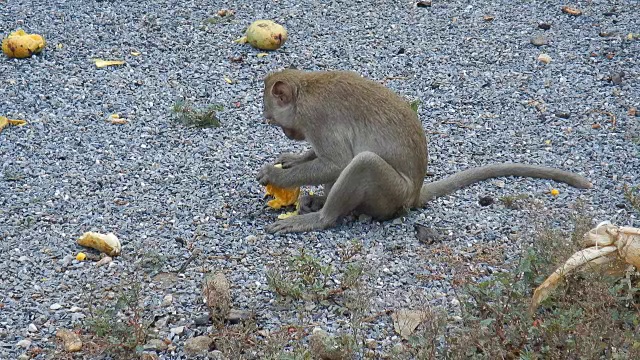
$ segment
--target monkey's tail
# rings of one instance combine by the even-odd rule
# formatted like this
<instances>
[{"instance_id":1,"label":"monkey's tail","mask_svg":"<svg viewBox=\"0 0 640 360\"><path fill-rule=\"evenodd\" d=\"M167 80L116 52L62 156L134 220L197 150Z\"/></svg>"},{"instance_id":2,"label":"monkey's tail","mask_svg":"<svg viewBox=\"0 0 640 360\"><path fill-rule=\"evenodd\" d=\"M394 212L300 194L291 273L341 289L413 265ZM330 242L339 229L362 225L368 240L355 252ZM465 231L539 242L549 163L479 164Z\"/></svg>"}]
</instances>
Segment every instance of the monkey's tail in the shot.
<instances>
[{"instance_id":1,"label":"monkey's tail","mask_svg":"<svg viewBox=\"0 0 640 360\"><path fill-rule=\"evenodd\" d=\"M421 189L420 198L420 204L423 206L434 198L446 195L467 186L480 181L492 178L508 176L513 176L539 178L552 180L565 183L577 188L592 188L592 184L586 178L574 173L549 167L514 163L502 163L478 167L465 170L435 182L424 184Z\"/></svg>"}]
</instances>

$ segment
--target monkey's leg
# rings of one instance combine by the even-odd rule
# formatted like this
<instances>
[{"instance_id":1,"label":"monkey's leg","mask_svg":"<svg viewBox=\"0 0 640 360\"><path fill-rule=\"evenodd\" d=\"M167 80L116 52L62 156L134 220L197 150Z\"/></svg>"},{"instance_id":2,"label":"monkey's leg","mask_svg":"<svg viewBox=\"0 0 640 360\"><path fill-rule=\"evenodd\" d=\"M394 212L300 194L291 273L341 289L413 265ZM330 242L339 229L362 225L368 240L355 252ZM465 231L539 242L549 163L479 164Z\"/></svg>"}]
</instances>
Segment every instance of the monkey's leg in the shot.
<instances>
[{"instance_id":1,"label":"monkey's leg","mask_svg":"<svg viewBox=\"0 0 640 360\"><path fill-rule=\"evenodd\" d=\"M267 226L267 231L281 233L318 230L332 227L340 217L344 216L356 209L375 218L387 219L394 215L407 201L411 193L411 184L392 167L376 154L371 152L364 152L356 155L342 172L328 194L325 204L321 211L291 217L278 221Z\"/></svg>"}]
</instances>

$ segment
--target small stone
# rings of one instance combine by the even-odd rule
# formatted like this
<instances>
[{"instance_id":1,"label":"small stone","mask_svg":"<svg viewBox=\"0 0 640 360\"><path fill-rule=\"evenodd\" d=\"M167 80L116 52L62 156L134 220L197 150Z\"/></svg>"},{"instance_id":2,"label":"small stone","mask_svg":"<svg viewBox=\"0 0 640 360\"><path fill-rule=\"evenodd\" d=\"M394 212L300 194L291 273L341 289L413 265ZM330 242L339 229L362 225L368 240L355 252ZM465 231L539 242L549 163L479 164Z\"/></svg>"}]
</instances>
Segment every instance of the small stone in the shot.
<instances>
[{"instance_id":1,"label":"small stone","mask_svg":"<svg viewBox=\"0 0 640 360\"><path fill-rule=\"evenodd\" d=\"M30 347L31 343L31 341L27 339L23 339L16 343L16 346L19 347L25 348L25 349Z\"/></svg>"},{"instance_id":2,"label":"small stone","mask_svg":"<svg viewBox=\"0 0 640 360\"><path fill-rule=\"evenodd\" d=\"M147 350L152 350L165 351L167 348L167 344L163 341L159 339L151 339L144 345L144 349Z\"/></svg>"},{"instance_id":3,"label":"small stone","mask_svg":"<svg viewBox=\"0 0 640 360\"><path fill-rule=\"evenodd\" d=\"M203 354L209 352L209 349L214 340L207 336L200 336L188 339L184 342L184 352L190 355L194 355Z\"/></svg>"},{"instance_id":4,"label":"small stone","mask_svg":"<svg viewBox=\"0 0 640 360\"><path fill-rule=\"evenodd\" d=\"M173 300L173 298L172 294L168 294L164 296L161 306L164 307L166 307L172 304Z\"/></svg>"},{"instance_id":5,"label":"small stone","mask_svg":"<svg viewBox=\"0 0 640 360\"><path fill-rule=\"evenodd\" d=\"M30 259L29 258L28 256L23 256L25 255L21 256L20 257L18 260L20 262L26 262Z\"/></svg>"},{"instance_id":6,"label":"small stone","mask_svg":"<svg viewBox=\"0 0 640 360\"><path fill-rule=\"evenodd\" d=\"M219 350L214 350L210 352L207 354L208 359L215 360L222 360L227 359L223 356L225 355Z\"/></svg>"},{"instance_id":7,"label":"small stone","mask_svg":"<svg viewBox=\"0 0 640 360\"><path fill-rule=\"evenodd\" d=\"M194 320L194 324L197 326L205 326L209 324L210 322L210 316L208 313L207 315L203 315L195 318Z\"/></svg>"},{"instance_id":8,"label":"small stone","mask_svg":"<svg viewBox=\"0 0 640 360\"><path fill-rule=\"evenodd\" d=\"M624 75L625 75L624 72L617 72L611 75L611 80L614 84L619 85L622 83Z\"/></svg>"},{"instance_id":9,"label":"small stone","mask_svg":"<svg viewBox=\"0 0 640 360\"><path fill-rule=\"evenodd\" d=\"M530 40L531 44L538 47L541 46L548 45L548 39L543 36L536 36Z\"/></svg>"},{"instance_id":10,"label":"small stone","mask_svg":"<svg viewBox=\"0 0 640 360\"><path fill-rule=\"evenodd\" d=\"M435 243L440 241L442 237L440 233L435 229L416 223L413 228L416 230L416 237L419 242L428 245Z\"/></svg>"},{"instance_id":11,"label":"small stone","mask_svg":"<svg viewBox=\"0 0 640 360\"><path fill-rule=\"evenodd\" d=\"M59 303L55 303L51 305L50 304L50 309L56 311L54 310L58 310L62 308L62 305L58 304Z\"/></svg>"},{"instance_id":12,"label":"small stone","mask_svg":"<svg viewBox=\"0 0 640 360\"><path fill-rule=\"evenodd\" d=\"M551 61L552 60L550 56L546 54L540 54L537 59L541 62L545 64L549 64Z\"/></svg>"},{"instance_id":13,"label":"small stone","mask_svg":"<svg viewBox=\"0 0 640 360\"><path fill-rule=\"evenodd\" d=\"M365 341L367 348L372 349L376 349L377 345L377 343L375 339L366 339Z\"/></svg>"},{"instance_id":14,"label":"small stone","mask_svg":"<svg viewBox=\"0 0 640 360\"><path fill-rule=\"evenodd\" d=\"M27 354L22 354L18 356L18 360L27 360L32 359L30 358L32 357Z\"/></svg>"},{"instance_id":15,"label":"small stone","mask_svg":"<svg viewBox=\"0 0 640 360\"><path fill-rule=\"evenodd\" d=\"M150 353L144 353L140 356L140 360L158 360L159 358L160 357L156 354Z\"/></svg>"},{"instance_id":16,"label":"small stone","mask_svg":"<svg viewBox=\"0 0 640 360\"><path fill-rule=\"evenodd\" d=\"M38 329L37 328L32 322L30 325L29 323L28 330L30 332L37 332Z\"/></svg>"},{"instance_id":17,"label":"small stone","mask_svg":"<svg viewBox=\"0 0 640 360\"><path fill-rule=\"evenodd\" d=\"M428 1L418 1L416 4L417 7L425 8L427 7L431 7L432 5L432 1L430 0L426 0Z\"/></svg>"},{"instance_id":18,"label":"small stone","mask_svg":"<svg viewBox=\"0 0 640 360\"><path fill-rule=\"evenodd\" d=\"M258 239L258 237L254 235L249 235L245 237L245 241L250 244L254 244Z\"/></svg>"},{"instance_id":19,"label":"small stone","mask_svg":"<svg viewBox=\"0 0 640 360\"><path fill-rule=\"evenodd\" d=\"M108 264L112 262L112 258L108 256L106 256L94 264L97 266L95 267L100 267L104 265Z\"/></svg>"},{"instance_id":20,"label":"small stone","mask_svg":"<svg viewBox=\"0 0 640 360\"><path fill-rule=\"evenodd\" d=\"M77 306L73 306L68 310L71 312L78 312L82 311L82 308L81 308Z\"/></svg>"},{"instance_id":21,"label":"small stone","mask_svg":"<svg viewBox=\"0 0 640 360\"><path fill-rule=\"evenodd\" d=\"M610 37L615 35L617 33L614 31L601 31L599 34L600 37Z\"/></svg>"},{"instance_id":22,"label":"small stone","mask_svg":"<svg viewBox=\"0 0 640 360\"><path fill-rule=\"evenodd\" d=\"M177 335L181 335L184 331L185 326L180 326L173 328L169 331L173 334Z\"/></svg>"},{"instance_id":23,"label":"small stone","mask_svg":"<svg viewBox=\"0 0 640 360\"><path fill-rule=\"evenodd\" d=\"M539 25L538 23L538 28L545 30L549 30L551 28L551 24L549 23L540 23Z\"/></svg>"},{"instance_id":24,"label":"small stone","mask_svg":"<svg viewBox=\"0 0 640 360\"><path fill-rule=\"evenodd\" d=\"M568 112L559 111L555 113L555 116L559 118L568 119L570 117L570 113Z\"/></svg>"},{"instance_id":25,"label":"small stone","mask_svg":"<svg viewBox=\"0 0 640 360\"><path fill-rule=\"evenodd\" d=\"M485 197L481 197L478 202L480 206L488 206L494 203L494 201L493 197L489 196L483 196Z\"/></svg>"},{"instance_id":26,"label":"small stone","mask_svg":"<svg viewBox=\"0 0 640 360\"><path fill-rule=\"evenodd\" d=\"M246 320L250 318L250 313L247 311L240 310L236 309L231 309L228 314L227 317L227 321L231 323L232 324L236 324L243 320Z\"/></svg>"}]
</instances>

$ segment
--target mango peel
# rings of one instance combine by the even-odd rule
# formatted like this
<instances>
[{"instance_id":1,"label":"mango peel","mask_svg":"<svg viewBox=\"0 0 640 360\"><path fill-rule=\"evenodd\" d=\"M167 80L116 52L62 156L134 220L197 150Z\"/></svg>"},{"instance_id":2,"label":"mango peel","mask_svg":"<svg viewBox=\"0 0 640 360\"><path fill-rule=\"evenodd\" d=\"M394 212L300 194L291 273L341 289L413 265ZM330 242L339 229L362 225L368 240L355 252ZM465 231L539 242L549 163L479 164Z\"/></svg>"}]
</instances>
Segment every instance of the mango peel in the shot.
<instances>
[{"instance_id":1,"label":"mango peel","mask_svg":"<svg viewBox=\"0 0 640 360\"><path fill-rule=\"evenodd\" d=\"M247 42L256 49L267 50L276 50L282 46L286 41L288 37L287 30L281 25L269 20L256 20L248 27L245 34L246 38L242 38L237 42Z\"/></svg>"},{"instance_id":2,"label":"mango peel","mask_svg":"<svg viewBox=\"0 0 640 360\"><path fill-rule=\"evenodd\" d=\"M40 34L27 34L23 29L19 29L14 32L9 34L2 42L2 50L4 54L10 58L26 58L41 52L46 46L46 41Z\"/></svg>"},{"instance_id":3,"label":"mango peel","mask_svg":"<svg viewBox=\"0 0 640 360\"><path fill-rule=\"evenodd\" d=\"M94 232L86 232L76 241L79 245L95 249L106 254L110 256L116 256L120 254L121 250L121 245L119 239L113 233L103 234L98 233Z\"/></svg>"},{"instance_id":4,"label":"mango peel","mask_svg":"<svg viewBox=\"0 0 640 360\"><path fill-rule=\"evenodd\" d=\"M297 202L300 192L300 188L281 188L274 186L268 183L265 188L265 195L274 197L274 199L269 201L267 204L270 207L277 210L284 206L289 206L294 204ZM281 168L283 164L277 164L274 166Z\"/></svg>"}]
</instances>

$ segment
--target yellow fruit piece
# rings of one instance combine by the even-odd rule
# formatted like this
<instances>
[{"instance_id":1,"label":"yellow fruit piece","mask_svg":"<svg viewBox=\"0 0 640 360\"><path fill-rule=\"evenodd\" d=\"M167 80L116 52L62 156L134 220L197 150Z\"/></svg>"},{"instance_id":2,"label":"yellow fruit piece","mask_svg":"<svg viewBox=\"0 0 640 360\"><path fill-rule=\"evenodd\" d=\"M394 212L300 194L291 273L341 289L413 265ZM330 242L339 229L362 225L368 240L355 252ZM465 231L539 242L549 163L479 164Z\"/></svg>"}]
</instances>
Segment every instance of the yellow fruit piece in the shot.
<instances>
[{"instance_id":1,"label":"yellow fruit piece","mask_svg":"<svg viewBox=\"0 0 640 360\"><path fill-rule=\"evenodd\" d=\"M552 189L550 193L551 193L552 196L556 196L559 195L560 191L559 193L559 190L555 189Z\"/></svg>"},{"instance_id":2,"label":"yellow fruit piece","mask_svg":"<svg viewBox=\"0 0 640 360\"><path fill-rule=\"evenodd\" d=\"M246 35L246 41L255 48L263 50L275 50L281 47L286 41L288 36L287 31L284 27L270 20L256 20L247 28Z\"/></svg>"},{"instance_id":3,"label":"yellow fruit piece","mask_svg":"<svg viewBox=\"0 0 640 360\"><path fill-rule=\"evenodd\" d=\"M269 53L258 53L256 56L259 58L261 58L269 55L267 54Z\"/></svg>"},{"instance_id":4,"label":"yellow fruit piece","mask_svg":"<svg viewBox=\"0 0 640 360\"><path fill-rule=\"evenodd\" d=\"M273 200L268 201L267 205L274 209L279 209L284 206L289 206L294 204L297 202L300 191L300 188L279 188L269 184L265 188L266 195L274 196Z\"/></svg>"},{"instance_id":5,"label":"yellow fruit piece","mask_svg":"<svg viewBox=\"0 0 640 360\"><path fill-rule=\"evenodd\" d=\"M130 54L133 56L140 56L141 54L141 52L136 51L132 51Z\"/></svg>"},{"instance_id":6,"label":"yellow fruit piece","mask_svg":"<svg viewBox=\"0 0 640 360\"><path fill-rule=\"evenodd\" d=\"M76 260L81 261L82 261L86 259L86 254L82 252L79 252L76 256Z\"/></svg>"},{"instance_id":7,"label":"yellow fruit piece","mask_svg":"<svg viewBox=\"0 0 640 360\"><path fill-rule=\"evenodd\" d=\"M95 59L94 62L97 68L103 68L109 66L121 65L125 64L125 61L121 60L110 60L110 61L99 59Z\"/></svg>"},{"instance_id":8,"label":"yellow fruit piece","mask_svg":"<svg viewBox=\"0 0 640 360\"><path fill-rule=\"evenodd\" d=\"M0 132L6 127L10 125L18 126L22 126L26 124L26 120L20 120L10 119L6 118L8 117L0 116Z\"/></svg>"},{"instance_id":9,"label":"yellow fruit piece","mask_svg":"<svg viewBox=\"0 0 640 360\"><path fill-rule=\"evenodd\" d=\"M296 204L300 193L300 188L281 188L268 184L265 188L265 192L267 196L272 196L275 198L267 203L268 206L275 209L280 209L281 207ZM276 164L275 167L282 168L282 164Z\"/></svg>"},{"instance_id":10,"label":"yellow fruit piece","mask_svg":"<svg viewBox=\"0 0 640 360\"><path fill-rule=\"evenodd\" d=\"M27 34L23 29L19 29L14 32L9 34L2 42L2 50L4 54L10 58L26 58L41 52L46 47L46 41L40 34Z\"/></svg>"},{"instance_id":11,"label":"yellow fruit piece","mask_svg":"<svg viewBox=\"0 0 640 360\"><path fill-rule=\"evenodd\" d=\"M289 218L289 217L298 215L298 210L296 210L294 211L285 213L278 215L278 219L284 219Z\"/></svg>"},{"instance_id":12,"label":"yellow fruit piece","mask_svg":"<svg viewBox=\"0 0 640 360\"><path fill-rule=\"evenodd\" d=\"M100 251L110 256L116 256L120 254L121 250L121 246L120 242L116 236L112 233L105 234L107 235L94 232L85 232L77 241L78 245L89 247Z\"/></svg>"}]
</instances>

